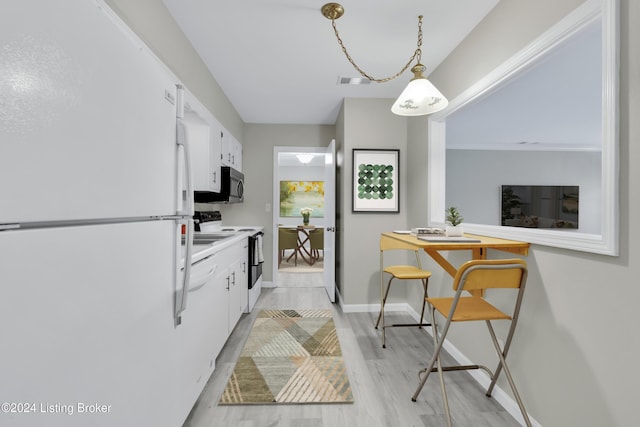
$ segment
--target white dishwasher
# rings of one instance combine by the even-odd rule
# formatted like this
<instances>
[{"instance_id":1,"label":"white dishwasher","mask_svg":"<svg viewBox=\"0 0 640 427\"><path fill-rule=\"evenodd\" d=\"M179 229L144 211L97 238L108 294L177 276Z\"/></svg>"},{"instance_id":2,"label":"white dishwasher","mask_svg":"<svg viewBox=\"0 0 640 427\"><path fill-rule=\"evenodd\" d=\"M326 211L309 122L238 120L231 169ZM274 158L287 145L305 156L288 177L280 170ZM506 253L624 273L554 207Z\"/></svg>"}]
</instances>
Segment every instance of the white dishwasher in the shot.
<instances>
[{"instance_id":1,"label":"white dishwasher","mask_svg":"<svg viewBox=\"0 0 640 427\"><path fill-rule=\"evenodd\" d=\"M215 326L214 310L216 297L214 282L214 276L218 266L216 254L213 253L191 264L191 276L187 298L186 308L181 317L181 323L177 328L180 349L179 354L181 400L181 406L189 411L198 398L215 367L215 343L212 338ZM194 255L203 250L199 245L194 245Z\"/></svg>"}]
</instances>

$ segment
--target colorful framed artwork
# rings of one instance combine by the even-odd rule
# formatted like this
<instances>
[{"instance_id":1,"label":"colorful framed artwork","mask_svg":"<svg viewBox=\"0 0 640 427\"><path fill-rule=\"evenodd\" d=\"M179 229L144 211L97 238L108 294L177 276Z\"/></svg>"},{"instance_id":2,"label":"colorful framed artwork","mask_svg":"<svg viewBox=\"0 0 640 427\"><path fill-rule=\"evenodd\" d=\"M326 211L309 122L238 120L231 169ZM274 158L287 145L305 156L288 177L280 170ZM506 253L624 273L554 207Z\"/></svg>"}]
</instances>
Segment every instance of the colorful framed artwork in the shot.
<instances>
[{"instance_id":1,"label":"colorful framed artwork","mask_svg":"<svg viewBox=\"0 0 640 427\"><path fill-rule=\"evenodd\" d=\"M324 181L280 181L280 217L301 217L300 211L304 208L311 208L311 217L316 218L324 218Z\"/></svg>"},{"instance_id":2,"label":"colorful framed artwork","mask_svg":"<svg viewBox=\"0 0 640 427\"><path fill-rule=\"evenodd\" d=\"M399 213L399 149L353 149L353 181L352 190L353 198L352 212L382 212Z\"/></svg>"}]
</instances>

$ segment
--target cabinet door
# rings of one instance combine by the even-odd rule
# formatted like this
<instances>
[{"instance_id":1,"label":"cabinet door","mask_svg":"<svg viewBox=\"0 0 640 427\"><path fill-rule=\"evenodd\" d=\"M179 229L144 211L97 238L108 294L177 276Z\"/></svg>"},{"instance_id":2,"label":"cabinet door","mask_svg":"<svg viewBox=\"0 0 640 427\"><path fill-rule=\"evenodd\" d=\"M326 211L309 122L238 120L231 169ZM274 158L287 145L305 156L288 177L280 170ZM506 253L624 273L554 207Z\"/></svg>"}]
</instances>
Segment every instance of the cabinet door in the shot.
<instances>
[{"instance_id":1,"label":"cabinet door","mask_svg":"<svg viewBox=\"0 0 640 427\"><path fill-rule=\"evenodd\" d=\"M240 292L241 312L244 313L248 313L248 275L250 267L248 263L248 240L243 245L242 251L242 255L239 261L239 265L240 269L237 276L236 280L237 280Z\"/></svg>"},{"instance_id":2,"label":"cabinet door","mask_svg":"<svg viewBox=\"0 0 640 427\"><path fill-rule=\"evenodd\" d=\"M235 259L229 268L231 285L229 292L229 332L230 334L240 318L244 310L242 304L241 263L241 259Z\"/></svg>"},{"instance_id":3,"label":"cabinet door","mask_svg":"<svg viewBox=\"0 0 640 427\"><path fill-rule=\"evenodd\" d=\"M225 166L229 166L233 167L232 162L232 143L231 134L225 129L221 127L220 133L221 149L221 164Z\"/></svg>"},{"instance_id":4,"label":"cabinet door","mask_svg":"<svg viewBox=\"0 0 640 427\"><path fill-rule=\"evenodd\" d=\"M229 301L228 303L230 282L229 269L223 267L222 260L214 277L213 292L213 304L211 308L212 312L213 322L215 326L211 339L214 341L213 352L216 358L224 346L229 335Z\"/></svg>"},{"instance_id":5,"label":"cabinet door","mask_svg":"<svg viewBox=\"0 0 640 427\"><path fill-rule=\"evenodd\" d=\"M185 125L187 139L189 147L193 178L193 183L195 191L210 191L210 178L209 180L210 168L209 156L210 148L210 126L201 116L191 111L186 113L183 121Z\"/></svg>"},{"instance_id":6,"label":"cabinet door","mask_svg":"<svg viewBox=\"0 0 640 427\"><path fill-rule=\"evenodd\" d=\"M221 128L220 136L221 144L221 159L222 165L229 166L239 171L242 171L242 146L238 140L230 133L225 128Z\"/></svg>"},{"instance_id":7,"label":"cabinet door","mask_svg":"<svg viewBox=\"0 0 640 427\"><path fill-rule=\"evenodd\" d=\"M184 122L186 126L187 137L189 142L190 156L193 174L194 188L197 191L208 191L219 192L221 187L220 168L220 159L221 145L219 136L219 124L211 117L205 118L192 111L185 114Z\"/></svg>"},{"instance_id":8,"label":"cabinet door","mask_svg":"<svg viewBox=\"0 0 640 427\"><path fill-rule=\"evenodd\" d=\"M233 167L239 171L242 171L242 146L240 142L232 136L233 143L232 156Z\"/></svg>"},{"instance_id":9,"label":"cabinet door","mask_svg":"<svg viewBox=\"0 0 640 427\"><path fill-rule=\"evenodd\" d=\"M211 128L209 146L209 152L206 154L209 161L209 191L220 192L221 188L221 176L220 172L221 162L221 152L222 148L219 133L221 126L217 121L211 122Z\"/></svg>"}]
</instances>

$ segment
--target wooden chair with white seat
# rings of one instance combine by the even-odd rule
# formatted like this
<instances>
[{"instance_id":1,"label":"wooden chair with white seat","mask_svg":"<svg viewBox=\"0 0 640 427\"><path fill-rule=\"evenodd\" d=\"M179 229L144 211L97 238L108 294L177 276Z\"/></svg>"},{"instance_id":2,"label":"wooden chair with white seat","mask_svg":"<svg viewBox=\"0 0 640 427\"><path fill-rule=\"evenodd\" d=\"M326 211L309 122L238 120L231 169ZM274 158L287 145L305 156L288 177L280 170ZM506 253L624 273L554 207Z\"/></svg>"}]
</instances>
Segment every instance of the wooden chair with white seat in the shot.
<instances>
[{"instance_id":1,"label":"wooden chair with white seat","mask_svg":"<svg viewBox=\"0 0 640 427\"><path fill-rule=\"evenodd\" d=\"M424 374L416 391L411 400L416 401L431 372L438 371L440 378L440 384L448 425L452 426L451 418L444 380L443 372L476 369L482 369L490 375L491 381L485 396L490 397L499 375L503 369L527 426L532 426L507 364L506 359L514 334L522 302L527 276L527 265L522 259L505 259L503 260L471 260L462 265L455 276L453 283L454 296L442 298L425 298L430 308L434 345L434 352L428 366L419 372L419 376ZM439 356L448 331L452 323L484 321L488 328L491 339L499 359L495 374L485 366L477 365L451 366L443 367ZM505 293L506 289L511 291L514 306L512 314L505 313L494 306L485 299L486 290ZM509 320L511 324L502 349L491 322L495 320ZM438 335L436 311L446 319L440 335ZM470 292L471 296L462 296L463 291Z\"/></svg>"},{"instance_id":2,"label":"wooden chair with white seat","mask_svg":"<svg viewBox=\"0 0 640 427\"><path fill-rule=\"evenodd\" d=\"M382 270L380 280L381 303L380 312L375 327L377 330L381 322L382 334L382 347L386 349L386 336L385 329L389 327L408 327L415 326L419 327L431 325L428 323L423 323L426 300L428 296L428 281L432 274L430 271L422 269L419 253L420 249L399 240L391 239L380 239L380 265ZM386 325L384 309L391 285L394 279L407 281L416 280L420 280L423 286L424 292L420 321L419 323L401 324L396 324ZM415 253L416 265L391 265L384 268L384 253L392 250L401 250L410 251ZM389 274L390 276L386 289L384 291L383 278L383 273Z\"/></svg>"}]
</instances>

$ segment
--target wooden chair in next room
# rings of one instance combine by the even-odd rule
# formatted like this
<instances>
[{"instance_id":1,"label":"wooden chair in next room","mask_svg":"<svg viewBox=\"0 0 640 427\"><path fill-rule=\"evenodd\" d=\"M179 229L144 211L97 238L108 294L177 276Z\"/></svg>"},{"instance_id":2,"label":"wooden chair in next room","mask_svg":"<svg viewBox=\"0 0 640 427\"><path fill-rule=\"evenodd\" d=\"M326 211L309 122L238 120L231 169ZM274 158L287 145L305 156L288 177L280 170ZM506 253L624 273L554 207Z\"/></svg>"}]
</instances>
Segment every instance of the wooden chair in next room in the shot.
<instances>
[{"instance_id":1,"label":"wooden chair in next room","mask_svg":"<svg viewBox=\"0 0 640 427\"><path fill-rule=\"evenodd\" d=\"M283 227L279 227L278 240L278 267L280 267L280 264L285 256L285 251L291 249L294 251L292 255L294 258L294 265L297 266L298 244L298 232L295 228L293 229Z\"/></svg>"}]
</instances>

